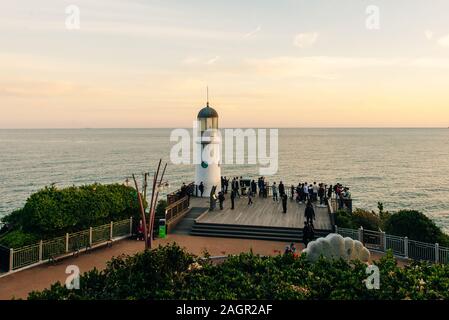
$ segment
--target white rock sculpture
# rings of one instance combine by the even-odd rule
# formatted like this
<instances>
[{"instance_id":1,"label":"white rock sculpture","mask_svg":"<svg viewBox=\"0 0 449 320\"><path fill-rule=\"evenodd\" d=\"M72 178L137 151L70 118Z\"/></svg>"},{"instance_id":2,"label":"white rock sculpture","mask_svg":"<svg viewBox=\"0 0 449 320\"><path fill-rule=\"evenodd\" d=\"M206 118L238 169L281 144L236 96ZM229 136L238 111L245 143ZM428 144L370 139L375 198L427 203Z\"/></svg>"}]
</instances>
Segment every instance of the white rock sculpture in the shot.
<instances>
[{"instance_id":1,"label":"white rock sculpture","mask_svg":"<svg viewBox=\"0 0 449 320\"><path fill-rule=\"evenodd\" d=\"M360 241L354 240L348 237L344 238L338 234L329 234L324 238L320 238L309 243L306 249L301 252L307 253L307 258L312 261L317 261L322 256L331 259L337 259L342 258L347 261L355 260L359 260L363 262L368 262L370 257L370 252Z\"/></svg>"}]
</instances>

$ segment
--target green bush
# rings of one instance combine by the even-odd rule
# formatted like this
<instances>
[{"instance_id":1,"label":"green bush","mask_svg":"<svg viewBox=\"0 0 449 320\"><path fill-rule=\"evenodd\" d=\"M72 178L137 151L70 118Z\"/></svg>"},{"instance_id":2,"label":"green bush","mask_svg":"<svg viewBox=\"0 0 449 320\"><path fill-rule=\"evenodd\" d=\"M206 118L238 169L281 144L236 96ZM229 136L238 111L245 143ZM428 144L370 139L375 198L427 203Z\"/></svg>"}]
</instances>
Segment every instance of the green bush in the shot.
<instances>
[{"instance_id":1,"label":"green bush","mask_svg":"<svg viewBox=\"0 0 449 320\"><path fill-rule=\"evenodd\" d=\"M0 237L0 244L7 247L11 248L15 248L23 246L37 243L40 239L36 235L28 233L26 233L21 230L17 229L9 232L5 234Z\"/></svg>"},{"instance_id":2,"label":"green bush","mask_svg":"<svg viewBox=\"0 0 449 320\"><path fill-rule=\"evenodd\" d=\"M351 213L346 210L340 210L335 213L335 223L338 227L347 228L357 228L357 227L353 220Z\"/></svg>"},{"instance_id":3,"label":"green bush","mask_svg":"<svg viewBox=\"0 0 449 320\"><path fill-rule=\"evenodd\" d=\"M31 195L28 199L23 209L14 212L2 219L11 226L13 231L19 231L39 239L45 239L59 236L64 234L87 229L91 226L95 226L132 217L138 221L140 217L140 211L136 192L133 188L118 184L105 185L95 184L77 187L71 187L60 189L53 186L45 188ZM0 243L7 244L0 238ZM21 237L11 235L17 239ZM19 244L20 240L13 243Z\"/></svg>"},{"instance_id":4,"label":"green bush","mask_svg":"<svg viewBox=\"0 0 449 320\"><path fill-rule=\"evenodd\" d=\"M449 266L420 262L401 268L397 266L391 252L375 263L379 267L381 283L379 290L368 290L365 285L366 273L366 264L356 261L348 263L343 260L330 260L322 259L315 263L309 262L303 255L298 258L291 255L280 255L272 257L262 257L249 252L230 257L222 264L214 264L191 255L174 244L141 253L134 256L124 256L111 260L104 271L93 270L80 276L80 290L67 290L64 285L57 283L42 292L32 292L28 299L191 299L195 300L206 299L261 299L304 300L363 300L388 299L392 300L407 299L449 299Z\"/></svg>"},{"instance_id":5,"label":"green bush","mask_svg":"<svg viewBox=\"0 0 449 320\"><path fill-rule=\"evenodd\" d=\"M449 246L449 236L443 233L441 229L430 219L421 212L412 210L403 210L391 215L385 223L385 231L389 234L400 236L406 236L411 239L429 243L438 243L445 246Z\"/></svg>"},{"instance_id":6,"label":"green bush","mask_svg":"<svg viewBox=\"0 0 449 320\"><path fill-rule=\"evenodd\" d=\"M378 231L381 224L379 216L374 212L361 209L356 209L352 214L352 220L355 227L360 228L358 227L363 227L364 229Z\"/></svg>"}]
</instances>

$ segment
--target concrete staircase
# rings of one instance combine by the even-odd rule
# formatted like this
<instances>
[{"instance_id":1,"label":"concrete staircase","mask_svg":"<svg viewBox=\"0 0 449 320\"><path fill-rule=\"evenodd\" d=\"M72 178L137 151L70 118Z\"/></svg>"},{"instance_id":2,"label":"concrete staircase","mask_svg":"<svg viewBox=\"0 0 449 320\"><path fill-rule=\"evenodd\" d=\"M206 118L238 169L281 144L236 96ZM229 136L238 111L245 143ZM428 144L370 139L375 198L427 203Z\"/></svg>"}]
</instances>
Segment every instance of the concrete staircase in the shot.
<instances>
[{"instance_id":1,"label":"concrete staircase","mask_svg":"<svg viewBox=\"0 0 449 320\"><path fill-rule=\"evenodd\" d=\"M200 223L194 222L191 228L190 235L198 236L213 237L238 238L245 239L270 240L270 241L293 242L302 242L302 229L279 227L253 226L245 225L230 225L222 224ZM325 236L332 232L329 230L315 230L315 236L316 238Z\"/></svg>"}]
</instances>

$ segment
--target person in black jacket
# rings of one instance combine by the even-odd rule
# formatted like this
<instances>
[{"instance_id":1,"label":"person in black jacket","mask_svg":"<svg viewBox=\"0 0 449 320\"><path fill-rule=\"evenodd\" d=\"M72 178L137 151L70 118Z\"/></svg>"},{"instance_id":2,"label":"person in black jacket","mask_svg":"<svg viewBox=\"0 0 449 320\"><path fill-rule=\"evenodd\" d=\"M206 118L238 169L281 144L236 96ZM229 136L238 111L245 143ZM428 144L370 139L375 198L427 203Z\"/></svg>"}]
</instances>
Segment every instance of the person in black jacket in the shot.
<instances>
[{"instance_id":1,"label":"person in black jacket","mask_svg":"<svg viewBox=\"0 0 449 320\"><path fill-rule=\"evenodd\" d=\"M232 190L231 193L231 197L230 195L231 201L231 210L234 210L235 206L235 200L236 194L235 190Z\"/></svg>"},{"instance_id":2,"label":"person in black jacket","mask_svg":"<svg viewBox=\"0 0 449 320\"><path fill-rule=\"evenodd\" d=\"M285 194L285 187L282 181L281 180L278 187L279 191L279 195L282 197L283 194Z\"/></svg>"},{"instance_id":3,"label":"person in black jacket","mask_svg":"<svg viewBox=\"0 0 449 320\"><path fill-rule=\"evenodd\" d=\"M313 223L313 220L315 220L315 212L311 201L309 200L306 207L305 212L305 216L307 223Z\"/></svg>"},{"instance_id":4,"label":"person in black jacket","mask_svg":"<svg viewBox=\"0 0 449 320\"><path fill-rule=\"evenodd\" d=\"M204 190L204 186L203 182L200 182L200 186L199 184L198 189L199 189L201 198L203 197Z\"/></svg>"},{"instance_id":5,"label":"person in black jacket","mask_svg":"<svg viewBox=\"0 0 449 320\"><path fill-rule=\"evenodd\" d=\"M218 198L220 207L220 210L223 210L223 203L225 199L223 192L219 192Z\"/></svg>"},{"instance_id":6,"label":"person in black jacket","mask_svg":"<svg viewBox=\"0 0 449 320\"><path fill-rule=\"evenodd\" d=\"M287 213L287 201L288 197L286 193L283 193L281 197L282 198L282 202L283 212L284 214Z\"/></svg>"},{"instance_id":7,"label":"person in black jacket","mask_svg":"<svg viewBox=\"0 0 449 320\"><path fill-rule=\"evenodd\" d=\"M310 238L309 231L310 231L308 223L305 221L304 220L303 235L303 242L306 248L309 242L309 236Z\"/></svg>"}]
</instances>

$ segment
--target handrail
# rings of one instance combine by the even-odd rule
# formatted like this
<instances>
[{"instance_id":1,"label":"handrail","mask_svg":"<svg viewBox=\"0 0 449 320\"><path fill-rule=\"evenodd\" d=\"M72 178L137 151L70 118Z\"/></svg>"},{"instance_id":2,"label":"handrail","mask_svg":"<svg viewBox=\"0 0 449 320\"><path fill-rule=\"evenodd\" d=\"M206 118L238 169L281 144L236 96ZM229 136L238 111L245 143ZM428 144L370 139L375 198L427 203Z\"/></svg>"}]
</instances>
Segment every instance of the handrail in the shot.
<instances>
[{"instance_id":1,"label":"handrail","mask_svg":"<svg viewBox=\"0 0 449 320\"><path fill-rule=\"evenodd\" d=\"M42 240L37 243L17 248L8 248L3 246L1 247L10 251L10 264L9 272L16 271L27 268L47 262L55 258L78 252L81 250L90 250L93 244L97 246L132 235L132 216L131 218L79 231L50 239ZM94 236L94 232L105 233L99 237Z\"/></svg>"},{"instance_id":2,"label":"handrail","mask_svg":"<svg viewBox=\"0 0 449 320\"><path fill-rule=\"evenodd\" d=\"M363 228L357 229L341 228L337 226L335 233L360 241L371 250L385 252L392 249L394 256L407 259L429 261L439 263L449 264L449 247L441 247L438 243L432 244L408 239L408 237L404 237L387 234L381 231L365 230Z\"/></svg>"}]
</instances>

